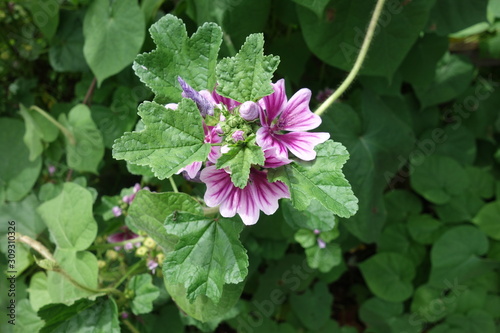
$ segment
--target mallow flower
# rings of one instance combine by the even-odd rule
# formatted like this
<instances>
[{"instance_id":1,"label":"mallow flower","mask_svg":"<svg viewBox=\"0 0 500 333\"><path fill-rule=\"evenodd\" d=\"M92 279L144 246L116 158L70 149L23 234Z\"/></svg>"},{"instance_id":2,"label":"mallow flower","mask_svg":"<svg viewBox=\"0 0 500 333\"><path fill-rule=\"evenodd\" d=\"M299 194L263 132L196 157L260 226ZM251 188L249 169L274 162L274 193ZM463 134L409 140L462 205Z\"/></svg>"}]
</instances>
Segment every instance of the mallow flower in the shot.
<instances>
[{"instance_id":1,"label":"mallow flower","mask_svg":"<svg viewBox=\"0 0 500 333\"><path fill-rule=\"evenodd\" d=\"M197 161L183 168L178 172L185 171L191 179L197 177L208 186L204 196L205 204L209 207L219 207L220 214L224 217L234 217L237 213L245 224L250 225L257 223L261 211L268 215L275 213L279 206L278 201L282 198L290 198L290 193L286 184L280 181L270 182L267 177L268 169L277 168L292 162L288 155L289 151L301 160L313 160L316 155L314 147L330 138L328 133L313 133L305 132L319 126L322 120L311 112L308 105L312 94L308 89L301 89L288 101L285 93L283 79L272 85L275 93L256 101L248 101L241 103L206 90L196 91L186 82L179 77L179 82L183 91L183 97L192 99L196 104L202 116L205 135L204 143L214 143L206 161ZM217 160L235 145L257 145L262 151L266 161L261 165L252 165L246 185L242 187L235 186L231 178L232 170L228 167L217 169ZM175 112L178 104L167 104L165 107Z\"/></svg>"},{"instance_id":2,"label":"mallow flower","mask_svg":"<svg viewBox=\"0 0 500 333\"><path fill-rule=\"evenodd\" d=\"M283 78L273 85L274 93L261 99L259 102L261 108L260 119L262 127L257 132L257 144L265 149L274 147L277 154L284 158L288 157L288 150L300 159L307 161L315 159L316 155L313 147L328 140L330 136L328 133L311 133L306 131L317 128L321 123L321 118L313 113L309 108L309 104L311 97L311 91L305 88L298 91L288 101L285 92L285 84Z\"/></svg>"}]
</instances>

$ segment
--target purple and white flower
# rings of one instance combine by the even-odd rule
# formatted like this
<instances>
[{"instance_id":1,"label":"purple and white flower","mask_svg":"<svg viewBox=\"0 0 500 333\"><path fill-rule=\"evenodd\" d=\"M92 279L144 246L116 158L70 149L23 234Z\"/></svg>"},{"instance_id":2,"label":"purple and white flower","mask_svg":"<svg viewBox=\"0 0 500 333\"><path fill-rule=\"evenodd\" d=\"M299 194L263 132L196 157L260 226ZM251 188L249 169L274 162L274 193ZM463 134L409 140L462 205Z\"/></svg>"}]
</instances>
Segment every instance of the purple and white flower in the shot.
<instances>
[{"instance_id":1,"label":"purple and white flower","mask_svg":"<svg viewBox=\"0 0 500 333\"><path fill-rule=\"evenodd\" d=\"M330 136L328 133L311 133L306 131L317 128L321 123L321 118L313 113L309 108L311 93L310 89L301 89L288 100L285 93L284 80L282 79L273 85L274 93L261 99L259 103L262 109L260 119L262 127L257 132L256 141L258 145L265 149L273 147L276 148L276 152L280 157L288 158L288 150L300 159L308 161L315 159L316 155L313 147L328 140Z\"/></svg>"},{"instance_id":2,"label":"purple and white flower","mask_svg":"<svg viewBox=\"0 0 500 333\"><path fill-rule=\"evenodd\" d=\"M261 211L268 215L275 213L279 206L277 201L282 198L290 198L290 194L286 185L279 181L272 183L268 181L266 172L251 168L250 175L247 186L242 189L234 185L231 180L230 175L225 169L218 169L214 166L209 166L202 170L201 175L201 179L207 186L207 190L204 197L205 203L210 207L220 206L220 214L224 217L233 217L237 212L246 225L252 225L256 223L259 217Z\"/></svg>"}]
</instances>

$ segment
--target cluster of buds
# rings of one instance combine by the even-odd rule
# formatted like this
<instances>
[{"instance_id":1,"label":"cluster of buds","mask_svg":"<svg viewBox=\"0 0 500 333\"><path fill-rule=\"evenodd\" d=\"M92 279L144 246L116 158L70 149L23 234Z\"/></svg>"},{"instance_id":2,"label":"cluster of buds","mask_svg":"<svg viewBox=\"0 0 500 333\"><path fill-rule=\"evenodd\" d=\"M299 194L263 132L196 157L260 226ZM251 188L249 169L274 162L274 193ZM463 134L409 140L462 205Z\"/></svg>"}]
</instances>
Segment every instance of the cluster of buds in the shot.
<instances>
[{"instance_id":1,"label":"cluster of buds","mask_svg":"<svg viewBox=\"0 0 500 333\"><path fill-rule=\"evenodd\" d=\"M282 198L290 198L289 188L281 181L269 182L267 178L267 170L291 163L290 154L299 160L310 161L316 158L315 146L329 139L329 133L312 133L307 131L319 127L322 118L312 113L309 107L312 92L308 89L301 89L288 100L285 91L285 81L280 80L272 85L274 92L257 101L247 101L242 103L220 95L216 91L210 92L206 90L196 91L179 76L178 80L183 91L183 97L191 99L195 102L203 118L203 126L205 134L205 143L213 144L207 160L194 162L180 170L188 178L202 181L208 186L204 198L206 205L210 207L218 206L222 216L229 217L239 214L245 224L250 225L256 223L262 210L267 215L273 214L278 208L278 200ZM256 145L261 149L266 161L259 165L252 165L246 186L241 187L235 186L231 180L231 168L218 169L216 165L219 158L240 143ZM178 105L173 103L165 105L166 109L176 110Z\"/></svg>"},{"instance_id":2,"label":"cluster of buds","mask_svg":"<svg viewBox=\"0 0 500 333\"><path fill-rule=\"evenodd\" d=\"M112 210L113 215L116 217L122 216L124 212L133 201L138 191L142 189L149 190L149 188L147 187L141 188L140 184L136 183L133 188L133 193L128 195L124 195L121 200L119 205L113 207Z\"/></svg>"}]
</instances>

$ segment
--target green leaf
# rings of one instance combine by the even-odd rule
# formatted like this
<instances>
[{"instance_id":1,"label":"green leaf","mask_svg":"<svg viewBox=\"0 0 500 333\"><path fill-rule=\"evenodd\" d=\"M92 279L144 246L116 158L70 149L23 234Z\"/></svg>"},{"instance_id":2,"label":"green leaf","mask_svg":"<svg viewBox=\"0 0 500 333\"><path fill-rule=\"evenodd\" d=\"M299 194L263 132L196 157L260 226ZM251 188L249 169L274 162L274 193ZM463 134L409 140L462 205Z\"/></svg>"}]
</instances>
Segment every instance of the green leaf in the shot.
<instances>
[{"instance_id":1,"label":"green leaf","mask_svg":"<svg viewBox=\"0 0 500 333\"><path fill-rule=\"evenodd\" d=\"M348 217L354 215L358 208L358 201L353 192L349 183L345 178L342 172L342 167L349 157L349 154L346 149L342 144L330 140L315 147L317 156L314 162L294 162L276 169L270 170L268 176L271 181L282 180L288 187L291 194L291 199L294 207L300 210L306 209L309 205L311 200L315 199L338 216L343 217Z\"/></svg>"},{"instance_id":2,"label":"green leaf","mask_svg":"<svg viewBox=\"0 0 500 333\"><path fill-rule=\"evenodd\" d=\"M484 205L484 201L482 200L468 189L459 194L452 196L449 202L443 205L439 205L435 207L436 212L438 216L443 222L452 223L469 222L476 215L480 208Z\"/></svg>"},{"instance_id":3,"label":"green leaf","mask_svg":"<svg viewBox=\"0 0 500 333\"><path fill-rule=\"evenodd\" d=\"M475 160L477 154L477 150L475 138L472 132L463 126L457 128L456 125L452 125L441 128L432 128L432 130L425 131L421 136L418 145L419 149L426 155L436 154L449 157L464 165L471 165ZM436 133L441 133L439 141L436 134Z\"/></svg>"},{"instance_id":4,"label":"green leaf","mask_svg":"<svg viewBox=\"0 0 500 333\"><path fill-rule=\"evenodd\" d=\"M29 299L32 307L36 312L42 307L48 304L52 303L51 295L48 290L47 283L47 276L45 272L37 272L31 277L29 286L28 291L30 296Z\"/></svg>"},{"instance_id":5,"label":"green leaf","mask_svg":"<svg viewBox=\"0 0 500 333\"><path fill-rule=\"evenodd\" d=\"M173 250L174 246L177 241L177 237L168 234L164 227L164 222L167 216L176 211L188 212L194 214L202 215L203 211L200 204L192 197L184 193L158 193L142 190L137 193L128 211L128 215L126 221L127 225L133 230L140 230L145 232L158 244L167 251Z\"/></svg>"},{"instance_id":6,"label":"green leaf","mask_svg":"<svg viewBox=\"0 0 500 333\"><path fill-rule=\"evenodd\" d=\"M324 326L330 317L331 312L331 308L333 304L333 297L329 291L326 284L322 282L317 282L313 288L313 290L309 289L304 293L300 295L293 293L290 297L290 304L292 309L295 313L302 324L308 329L315 331Z\"/></svg>"},{"instance_id":7,"label":"green leaf","mask_svg":"<svg viewBox=\"0 0 500 333\"><path fill-rule=\"evenodd\" d=\"M306 42L312 52L322 60L328 64L347 71L352 68L362 43L369 20L375 6L375 1L360 1L340 0L330 4L326 10L326 15L320 19L310 10L301 6L297 7L300 24ZM391 78L418 37L427 20L429 10L435 2L434 0L424 0L405 3L397 2L387 2L378 24L378 30L373 40L366 60L361 70L361 75L382 76Z\"/></svg>"},{"instance_id":8,"label":"green leaf","mask_svg":"<svg viewBox=\"0 0 500 333\"><path fill-rule=\"evenodd\" d=\"M234 185L241 188L246 187L252 165L264 165L265 160L264 154L261 147L257 146L255 143L255 137L247 142L243 142L231 147L229 151L218 158L216 165L217 169L229 167L231 174L231 179Z\"/></svg>"},{"instance_id":9,"label":"green leaf","mask_svg":"<svg viewBox=\"0 0 500 333\"><path fill-rule=\"evenodd\" d=\"M430 284L440 287L454 281L461 283L466 280L484 273L491 267L478 256L486 255L488 248L488 238L477 228L470 225L464 225L449 230L445 233L436 241L431 250L431 259L432 267L429 280Z\"/></svg>"},{"instance_id":10,"label":"green leaf","mask_svg":"<svg viewBox=\"0 0 500 333\"><path fill-rule=\"evenodd\" d=\"M83 51L84 44L83 27L83 19L84 11L81 10L77 11L62 11L58 28L56 34L50 43L49 54L49 62L53 69L58 72L73 72L88 71L88 66L85 59Z\"/></svg>"},{"instance_id":11,"label":"green leaf","mask_svg":"<svg viewBox=\"0 0 500 333\"><path fill-rule=\"evenodd\" d=\"M38 313L47 323L39 333L60 333L71 332L76 329L80 332L102 332L117 333L121 332L120 325L118 319L118 311L117 306L112 298L105 300L101 298L96 302L91 302L87 300L81 300L69 307L62 304L54 304L43 307Z\"/></svg>"},{"instance_id":12,"label":"green leaf","mask_svg":"<svg viewBox=\"0 0 500 333\"><path fill-rule=\"evenodd\" d=\"M375 332L392 332L389 326L392 318L395 318L403 313L403 304L399 303L389 302L375 297L367 300L362 304L359 311L359 315L362 321L367 324L367 327L371 330Z\"/></svg>"},{"instance_id":13,"label":"green leaf","mask_svg":"<svg viewBox=\"0 0 500 333\"><path fill-rule=\"evenodd\" d=\"M83 32L85 37L84 52L85 58L96 78L99 86L103 80L119 72L132 62L141 48L145 37L145 24L144 17L136 0L124 0L111 2L108 0L94 0L88 9L85 16L83 28Z\"/></svg>"},{"instance_id":14,"label":"green leaf","mask_svg":"<svg viewBox=\"0 0 500 333\"><path fill-rule=\"evenodd\" d=\"M449 40L445 37L441 37L434 34L425 34L417 40L401 65L401 72L403 76L403 80L415 86L429 86L435 78L436 68L438 63L448 49Z\"/></svg>"},{"instance_id":15,"label":"green leaf","mask_svg":"<svg viewBox=\"0 0 500 333\"><path fill-rule=\"evenodd\" d=\"M305 252L307 257L307 261L309 266L314 269L318 269L320 272L325 273L329 272L332 268L341 264L342 260L342 251L339 245L334 243L328 243L325 248L321 248L317 245L306 249Z\"/></svg>"},{"instance_id":16,"label":"green leaf","mask_svg":"<svg viewBox=\"0 0 500 333\"><path fill-rule=\"evenodd\" d=\"M479 309L475 309L470 311L466 315L460 314L454 314L448 317L445 323L449 325L449 329L445 332L470 333L496 333L497 331L495 327L495 321L491 315L484 311Z\"/></svg>"},{"instance_id":17,"label":"green leaf","mask_svg":"<svg viewBox=\"0 0 500 333\"><path fill-rule=\"evenodd\" d=\"M330 0L292 0L296 3L309 9L315 13L321 21L322 17L323 19L323 14L326 6L328 5L329 1Z\"/></svg>"},{"instance_id":18,"label":"green leaf","mask_svg":"<svg viewBox=\"0 0 500 333\"><path fill-rule=\"evenodd\" d=\"M196 90L213 90L216 84L215 69L219 48L222 41L222 31L215 23L204 23L190 39L188 37L184 23L173 15L166 15L152 25L149 31L157 47L152 52L139 55L135 60L133 67L137 75L156 95L155 100L160 103L166 103L180 100L182 91L176 77L180 76Z\"/></svg>"},{"instance_id":19,"label":"green leaf","mask_svg":"<svg viewBox=\"0 0 500 333\"><path fill-rule=\"evenodd\" d=\"M19 201L28 194L38 178L42 166L41 159L37 158L33 161L29 161L29 150L23 141L24 125L20 120L9 118L0 118L0 151L2 155L0 162L0 192L5 191L5 199L9 201Z\"/></svg>"},{"instance_id":20,"label":"green leaf","mask_svg":"<svg viewBox=\"0 0 500 333\"><path fill-rule=\"evenodd\" d=\"M387 210L387 224L401 224L408 220L411 217L420 213L422 209L422 203L419 197L412 192L405 190L399 189L395 189L384 194L385 207Z\"/></svg>"},{"instance_id":21,"label":"green leaf","mask_svg":"<svg viewBox=\"0 0 500 333\"><path fill-rule=\"evenodd\" d=\"M411 305L411 311L419 315L417 318L425 318L425 321L432 323L441 319L454 312L458 304L452 296L447 297L446 290L442 288L437 288L426 284L416 288ZM460 292L460 290L453 290L448 290L449 295ZM440 311L434 310L439 307Z\"/></svg>"},{"instance_id":22,"label":"green leaf","mask_svg":"<svg viewBox=\"0 0 500 333\"><path fill-rule=\"evenodd\" d=\"M37 211L40 215L49 229L58 248L63 249L84 250L90 246L96 237L97 231L97 224L93 216L92 209L93 201L92 194L84 188L74 183L65 183L63 187L63 191L56 197L44 203L38 207Z\"/></svg>"},{"instance_id":23,"label":"green leaf","mask_svg":"<svg viewBox=\"0 0 500 333\"><path fill-rule=\"evenodd\" d=\"M395 224L391 225L388 225L384 230L377 244L377 252L393 252L401 254L412 261L416 267L417 266L422 263L426 254L426 250L424 246L412 240L407 230L407 227L403 224Z\"/></svg>"},{"instance_id":24,"label":"green leaf","mask_svg":"<svg viewBox=\"0 0 500 333\"><path fill-rule=\"evenodd\" d=\"M244 280L248 272L248 258L245 249L239 240L239 234L243 227L241 223L223 218L215 220L187 213L174 213L167 218L165 226L168 233L179 237L179 241L172 252L167 254L163 267L164 274L174 283L179 283L184 285L187 291L187 296L191 303L199 296L205 295L215 303L220 301L224 284L235 284Z\"/></svg>"},{"instance_id":25,"label":"green leaf","mask_svg":"<svg viewBox=\"0 0 500 333\"><path fill-rule=\"evenodd\" d=\"M369 243L377 241L386 218L386 210L384 202L384 189L400 182L406 182L407 178L397 175L397 171L406 165L406 158L414 148L414 136L412 130L408 124L400 118L401 108L394 111L388 106L386 102L372 92L365 89L361 96L361 108L356 108L357 112L347 104L341 103L335 103L327 112L319 129L329 131L335 141L340 142L346 146L351 156L344 168L345 175L350 182L359 201L359 211L345 225L350 232L363 241Z\"/></svg>"},{"instance_id":26,"label":"green leaf","mask_svg":"<svg viewBox=\"0 0 500 333\"><path fill-rule=\"evenodd\" d=\"M299 243L303 248L308 248L314 246L316 243L316 234L312 231L308 229L300 229L295 233L294 237L295 241Z\"/></svg>"},{"instance_id":27,"label":"green leaf","mask_svg":"<svg viewBox=\"0 0 500 333\"><path fill-rule=\"evenodd\" d=\"M316 200L311 200L310 205L305 210L301 211L294 208L291 202L287 200L282 202L283 215L287 223L294 229L303 228L312 230L317 229L321 231L327 231L333 229L337 224L337 219L332 211L324 207L321 203Z\"/></svg>"},{"instance_id":28,"label":"green leaf","mask_svg":"<svg viewBox=\"0 0 500 333\"><path fill-rule=\"evenodd\" d=\"M253 34L248 37L237 55L231 58L225 58L220 61L216 68L217 78L219 84L216 89L219 94L242 103L246 101L256 101L260 98L273 93L273 89L270 83L274 73L279 63L279 57L270 55L264 57L264 38L263 34Z\"/></svg>"},{"instance_id":29,"label":"green leaf","mask_svg":"<svg viewBox=\"0 0 500 333\"><path fill-rule=\"evenodd\" d=\"M359 266L362 274L369 288L377 297L390 302L401 302L409 298L413 292L413 286L411 282L415 276L415 266L408 258L398 253L384 252L386 253L378 253L363 262Z\"/></svg>"},{"instance_id":30,"label":"green leaf","mask_svg":"<svg viewBox=\"0 0 500 333\"><path fill-rule=\"evenodd\" d=\"M113 146L113 156L117 159L123 159L137 165L148 165L158 178L162 179L170 177L184 167L196 161L205 161L211 148L210 144L204 144L204 133L202 125L202 118L195 102L189 99L183 99L179 104L178 109L174 111L154 102L146 102L140 105L138 112L147 128L138 132L126 133L120 138L116 140Z\"/></svg>"},{"instance_id":31,"label":"green leaf","mask_svg":"<svg viewBox=\"0 0 500 333\"><path fill-rule=\"evenodd\" d=\"M23 139L30 152L30 161L35 160L43 151L45 142L53 142L57 137L59 132L56 126L54 125L44 117L37 112L26 108L22 105L20 105L20 113L24 120L26 129Z\"/></svg>"},{"instance_id":32,"label":"green leaf","mask_svg":"<svg viewBox=\"0 0 500 333\"><path fill-rule=\"evenodd\" d=\"M243 283L235 284L226 284L223 286L221 298L219 302L214 302L209 298L207 296L201 295L192 302L188 301L188 294L183 285L174 283L164 274L164 280L165 286L169 294L171 295L177 306L190 316L200 321L205 322L216 320L224 316L233 308L240 298L244 285Z\"/></svg>"},{"instance_id":33,"label":"green leaf","mask_svg":"<svg viewBox=\"0 0 500 333\"><path fill-rule=\"evenodd\" d=\"M463 93L471 83L474 77L474 73L475 69L468 59L459 56L446 53L440 61L435 69L435 75L434 79L430 85L418 86L414 86L415 92L421 104L422 109L426 107L435 105L449 101Z\"/></svg>"},{"instance_id":34,"label":"green leaf","mask_svg":"<svg viewBox=\"0 0 500 333\"><path fill-rule=\"evenodd\" d=\"M409 218L407 227L410 235L417 242L421 244L426 245L434 243L443 233L445 228L442 222L434 218L430 215L426 214L421 214L423 215L412 216Z\"/></svg>"},{"instance_id":35,"label":"green leaf","mask_svg":"<svg viewBox=\"0 0 500 333\"><path fill-rule=\"evenodd\" d=\"M73 250L57 249L54 254L55 259L61 268L78 283L88 288L97 289L98 271L97 259L91 252L85 251L81 251L77 252ZM62 303L70 305L77 300L83 297L89 297L95 293L77 287L73 284L65 277L54 271L47 271L47 289L51 297L52 303Z\"/></svg>"},{"instance_id":36,"label":"green leaf","mask_svg":"<svg viewBox=\"0 0 500 333\"><path fill-rule=\"evenodd\" d=\"M104 155L104 148L102 136L92 119L90 110L85 104L78 104L70 110L68 116L62 113L59 117L59 122L71 132L76 142L72 143L65 135L66 147L66 159L69 167L82 172L86 171L96 173L98 166Z\"/></svg>"},{"instance_id":37,"label":"green leaf","mask_svg":"<svg viewBox=\"0 0 500 333\"><path fill-rule=\"evenodd\" d=\"M153 302L157 299L160 294L159 289L152 282L152 276L149 274L140 274L132 277L128 283L127 288L133 292L134 296L132 300L131 306L132 312L136 315L148 313L153 310Z\"/></svg>"},{"instance_id":38,"label":"green leaf","mask_svg":"<svg viewBox=\"0 0 500 333\"><path fill-rule=\"evenodd\" d=\"M111 148L115 139L119 138L124 132L131 131L136 123L137 119L136 108L137 110L137 103L132 93L132 90L123 86L119 86L115 91L113 95L113 99L110 107L98 106L92 106L91 110L92 114L92 117L103 136L104 147Z\"/></svg>"},{"instance_id":39,"label":"green leaf","mask_svg":"<svg viewBox=\"0 0 500 333\"><path fill-rule=\"evenodd\" d=\"M492 238L496 240L500 240L500 201L495 201L485 205L474 218L472 222L479 226L480 229L487 235Z\"/></svg>"},{"instance_id":40,"label":"green leaf","mask_svg":"<svg viewBox=\"0 0 500 333\"><path fill-rule=\"evenodd\" d=\"M16 305L16 312L19 314L15 320L15 325L13 328L13 332L15 333L38 332L45 324L43 320L37 315L36 310L31 307L29 300L25 299L21 299Z\"/></svg>"},{"instance_id":41,"label":"green leaf","mask_svg":"<svg viewBox=\"0 0 500 333\"><path fill-rule=\"evenodd\" d=\"M9 202L0 207L0 217L3 221L16 220L16 231L35 239L47 228L36 210L40 203L36 197L36 195L32 193L19 202ZM3 224L0 224L0 234L6 234L8 225L5 221ZM0 239L0 243L4 240ZM6 249L6 245L2 249Z\"/></svg>"},{"instance_id":42,"label":"green leaf","mask_svg":"<svg viewBox=\"0 0 500 333\"><path fill-rule=\"evenodd\" d=\"M463 167L451 158L437 155L432 155L427 157L422 161L413 161L411 165L411 184L414 190L428 200L437 204L444 204L450 202L452 196L460 194L468 187L469 183L467 174Z\"/></svg>"},{"instance_id":43,"label":"green leaf","mask_svg":"<svg viewBox=\"0 0 500 333\"><path fill-rule=\"evenodd\" d=\"M469 27L477 23L486 21L486 11L488 3L488 0L478 0L473 3L467 0L439 0L431 10L429 20L427 24L427 29L439 35L444 36L454 33Z\"/></svg>"},{"instance_id":44,"label":"green leaf","mask_svg":"<svg viewBox=\"0 0 500 333\"><path fill-rule=\"evenodd\" d=\"M33 21L43 34L47 40L51 40L56 31L59 21L59 4L57 1L45 0L41 0L37 1L30 1L24 4L28 9L31 13Z\"/></svg>"}]
</instances>

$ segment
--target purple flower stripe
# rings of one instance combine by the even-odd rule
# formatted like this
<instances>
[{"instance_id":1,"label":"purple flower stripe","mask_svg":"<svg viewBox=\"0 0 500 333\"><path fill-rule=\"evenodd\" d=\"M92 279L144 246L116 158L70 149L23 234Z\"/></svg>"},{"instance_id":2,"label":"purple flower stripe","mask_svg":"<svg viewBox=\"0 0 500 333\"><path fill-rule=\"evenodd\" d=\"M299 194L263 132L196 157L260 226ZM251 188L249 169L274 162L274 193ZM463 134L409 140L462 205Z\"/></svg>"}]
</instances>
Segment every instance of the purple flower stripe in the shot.
<instances>
[{"instance_id":1,"label":"purple flower stripe","mask_svg":"<svg viewBox=\"0 0 500 333\"><path fill-rule=\"evenodd\" d=\"M232 182L228 173L224 170L217 170L214 166L210 166L201 171L201 180L207 184L207 190L204 197L206 205L210 207L220 206L220 212L223 217L231 217L238 213L245 224L250 225L256 223L262 210L267 216L273 214L278 208L278 200L281 198L289 198L290 194L285 184L279 181L271 184L267 179L267 173L252 168L251 171L249 181L246 187L242 189L235 186Z\"/></svg>"}]
</instances>

